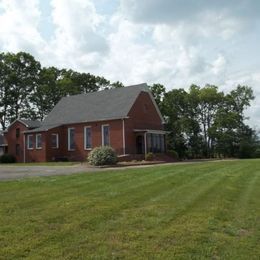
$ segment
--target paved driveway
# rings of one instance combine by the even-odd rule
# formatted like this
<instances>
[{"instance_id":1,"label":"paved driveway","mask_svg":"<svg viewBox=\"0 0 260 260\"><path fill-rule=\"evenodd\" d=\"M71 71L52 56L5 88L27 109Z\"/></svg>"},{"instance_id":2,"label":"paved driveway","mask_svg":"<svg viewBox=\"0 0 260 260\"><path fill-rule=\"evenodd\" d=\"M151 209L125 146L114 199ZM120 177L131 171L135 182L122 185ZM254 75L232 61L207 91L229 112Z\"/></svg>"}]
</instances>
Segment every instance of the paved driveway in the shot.
<instances>
[{"instance_id":1,"label":"paved driveway","mask_svg":"<svg viewBox=\"0 0 260 260\"><path fill-rule=\"evenodd\" d=\"M101 168L91 167L86 164L78 164L70 166L32 166L21 166L11 165L13 166L8 165L0 164L0 181L7 180L15 179L19 179L29 177L45 176L68 175L89 172L103 171L114 170L119 170L131 168L138 168L153 167L160 166L160 164L150 165L126 166L121 167ZM188 162L166 163L172 165L184 164L197 163L208 162L212 161L213 162L220 162L224 160L196 160L198 161L193 160Z\"/></svg>"},{"instance_id":2,"label":"paved driveway","mask_svg":"<svg viewBox=\"0 0 260 260\"><path fill-rule=\"evenodd\" d=\"M6 166L2 164L1 166L0 164L0 181L2 180L17 179L28 177L42 176L61 175L67 175L85 172L101 171L105 169L87 167L89 166L82 164L78 164L70 166L16 166L14 165L10 166Z\"/></svg>"}]
</instances>

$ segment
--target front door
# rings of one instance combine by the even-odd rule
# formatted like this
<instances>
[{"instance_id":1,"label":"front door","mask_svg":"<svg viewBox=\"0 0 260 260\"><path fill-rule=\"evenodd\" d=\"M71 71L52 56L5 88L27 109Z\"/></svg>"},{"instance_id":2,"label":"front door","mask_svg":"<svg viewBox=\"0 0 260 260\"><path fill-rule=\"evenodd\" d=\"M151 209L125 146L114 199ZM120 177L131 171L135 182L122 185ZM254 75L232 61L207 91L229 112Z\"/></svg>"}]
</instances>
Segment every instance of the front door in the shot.
<instances>
[{"instance_id":1,"label":"front door","mask_svg":"<svg viewBox=\"0 0 260 260\"><path fill-rule=\"evenodd\" d=\"M142 135L138 135L136 138L136 150L137 154L143 154L144 152L144 136Z\"/></svg>"}]
</instances>

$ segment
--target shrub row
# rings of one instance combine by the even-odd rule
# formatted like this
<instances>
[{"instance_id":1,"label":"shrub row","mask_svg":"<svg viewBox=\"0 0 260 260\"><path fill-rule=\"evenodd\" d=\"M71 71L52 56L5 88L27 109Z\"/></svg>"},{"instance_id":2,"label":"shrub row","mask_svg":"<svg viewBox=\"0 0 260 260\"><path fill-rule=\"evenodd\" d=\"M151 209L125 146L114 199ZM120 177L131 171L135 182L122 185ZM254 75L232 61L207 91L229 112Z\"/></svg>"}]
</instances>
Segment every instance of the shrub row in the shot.
<instances>
[{"instance_id":1,"label":"shrub row","mask_svg":"<svg viewBox=\"0 0 260 260\"><path fill-rule=\"evenodd\" d=\"M4 155L0 156L0 163L14 163L16 162L16 158L12 155L8 154L2 154Z\"/></svg>"}]
</instances>

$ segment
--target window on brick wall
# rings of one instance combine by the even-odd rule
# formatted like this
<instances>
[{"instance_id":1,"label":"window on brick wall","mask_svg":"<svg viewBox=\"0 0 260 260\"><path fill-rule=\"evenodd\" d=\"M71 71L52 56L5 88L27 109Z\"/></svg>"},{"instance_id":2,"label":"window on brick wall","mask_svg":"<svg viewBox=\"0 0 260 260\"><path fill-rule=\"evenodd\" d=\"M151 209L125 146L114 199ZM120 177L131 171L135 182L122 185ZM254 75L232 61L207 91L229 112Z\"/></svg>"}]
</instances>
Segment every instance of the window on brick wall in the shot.
<instances>
[{"instance_id":1,"label":"window on brick wall","mask_svg":"<svg viewBox=\"0 0 260 260\"><path fill-rule=\"evenodd\" d=\"M33 149L33 135L27 135L27 149Z\"/></svg>"},{"instance_id":2,"label":"window on brick wall","mask_svg":"<svg viewBox=\"0 0 260 260\"><path fill-rule=\"evenodd\" d=\"M19 138L20 136L20 128L17 128L16 131L16 138Z\"/></svg>"},{"instance_id":3,"label":"window on brick wall","mask_svg":"<svg viewBox=\"0 0 260 260\"><path fill-rule=\"evenodd\" d=\"M55 149L59 148L59 135L57 133L53 133L51 136L51 147Z\"/></svg>"},{"instance_id":4,"label":"window on brick wall","mask_svg":"<svg viewBox=\"0 0 260 260\"><path fill-rule=\"evenodd\" d=\"M42 147L42 134L36 134L36 149L41 149Z\"/></svg>"},{"instance_id":5,"label":"window on brick wall","mask_svg":"<svg viewBox=\"0 0 260 260\"><path fill-rule=\"evenodd\" d=\"M110 132L109 125L102 125L102 146L109 146L110 144Z\"/></svg>"},{"instance_id":6,"label":"window on brick wall","mask_svg":"<svg viewBox=\"0 0 260 260\"><path fill-rule=\"evenodd\" d=\"M86 150L91 149L92 145L92 140L91 131L91 127L89 126L85 127L84 128L84 149Z\"/></svg>"},{"instance_id":7,"label":"window on brick wall","mask_svg":"<svg viewBox=\"0 0 260 260\"><path fill-rule=\"evenodd\" d=\"M71 151L75 150L75 128L68 128L68 150Z\"/></svg>"}]
</instances>

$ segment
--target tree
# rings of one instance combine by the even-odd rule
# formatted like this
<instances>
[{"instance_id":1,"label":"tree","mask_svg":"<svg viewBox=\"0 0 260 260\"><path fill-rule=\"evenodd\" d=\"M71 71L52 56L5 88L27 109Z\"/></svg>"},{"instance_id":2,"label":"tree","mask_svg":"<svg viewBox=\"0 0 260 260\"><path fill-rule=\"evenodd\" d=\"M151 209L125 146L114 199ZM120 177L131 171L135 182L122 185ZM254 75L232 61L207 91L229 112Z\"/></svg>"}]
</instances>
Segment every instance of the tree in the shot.
<instances>
[{"instance_id":1,"label":"tree","mask_svg":"<svg viewBox=\"0 0 260 260\"><path fill-rule=\"evenodd\" d=\"M111 84L111 88L121 88L125 86L121 83L122 82L117 81Z\"/></svg>"},{"instance_id":2,"label":"tree","mask_svg":"<svg viewBox=\"0 0 260 260\"><path fill-rule=\"evenodd\" d=\"M103 77L97 76L96 79L96 83L98 87L99 90L105 90L110 88L110 81L106 79Z\"/></svg>"},{"instance_id":3,"label":"tree","mask_svg":"<svg viewBox=\"0 0 260 260\"><path fill-rule=\"evenodd\" d=\"M216 141L216 149L219 154L222 154L226 157L240 157L242 153L241 151L244 150L245 151L246 142L251 145L251 149L253 152L254 148L252 145L255 139L254 136L254 132L249 126L245 125L244 120L245 120L244 113L245 109L250 105L250 103L254 98L252 89L246 86L242 86L238 85L236 89L227 94L224 98L221 108L217 111L212 133L215 137ZM243 150L241 145L244 142Z\"/></svg>"},{"instance_id":4,"label":"tree","mask_svg":"<svg viewBox=\"0 0 260 260\"><path fill-rule=\"evenodd\" d=\"M149 86L150 89L156 102L159 107L160 108L161 108L161 104L162 104L165 93L166 93L166 89L163 85L159 84L154 84L151 86Z\"/></svg>"},{"instance_id":5,"label":"tree","mask_svg":"<svg viewBox=\"0 0 260 260\"><path fill-rule=\"evenodd\" d=\"M187 149L187 143L185 137L184 123L185 112L187 100L187 95L188 95L186 91L182 89L173 89L165 94L164 98L162 102L162 112L166 120L166 130L170 131L168 138L168 143L169 149L175 150L179 154L180 158L185 157Z\"/></svg>"},{"instance_id":6,"label":"tree","mask_svg":"<svg viewBox=\"0 0 260 260\"><path fill-rule=\"evenodd\" d=\"M10 104L8 97L9 95L9 89L7 83L8 74L7 71L7 66L5 66L5 55L4 53L0 53L0 119L1 127L5 130L7 122L7 114L8 108Z\"/></svg>"},{"instance_id":7,"label":"tree","mask_svg":"<svg viewBox=\"0 0 260 260\"><path fill-rule=\"evenodd\" d=\"M204 154L206 157L213 156L213 136L209 133L212 131L212 127L214 123L217 111L221 108L224 96L224 92L218 92L218 87L213 85L207 85L203 88L197 87L199 86L192 85L190 89L190 94L193 99L197 100L197 106L196 111L197 115L197 119L200 125L203 138L204 146Z\"/></svg>"},{"instance_id":8,"label":"tree","mask_svg":"<svg viewBox=\"0 0 260 260\"><path fill-rule=\"evenodd\" d=\"M0 80L1 88L0 92L1 98L0 107L1 125L4 130L7 124L19 117L28 118L33 117L34 114L31 108L29 101L30 95L34 92L38 82L39 74L41 67L40 63L34 59L34 57L27 53L21 52L15 54L11 53L1 54L0 63Z\"/></svg>"},{"instance_id":9,"label":"tree","mask_svg":"<svg viewBox=\"0 0 260 260\"><path fill-rule=\"evenodd\" d=\"M44 68L40 71L38 84L35 92L31 95L30 102L31 102L37 118L41 120L45 119L44 118L64 95L67 95L59 88L61 87L57 84L60 76L60 70L54 67L50 67L48 68Z\"/></svg>"},{"instance_id":10,"label":"tree","mask_svg":"<svg viewBox=\"0 0 260 260\"><path fill-rule=\"evenodd\" d=\"M217 86L211 85L207 85L202 88L192 84L188 93L184 89L172 90L164 94L164 98L161 104L163 114L167 120L166 128L171 132L168 139L170 148L175 150L183 157L193 158L222 156L227 157L243 157L248 156L250 150L255 151L254 143L256 139L254 137L254 131L244 123L244 111L250 105L250 101L254 99L252 89L246 86L240 86L225 95L223 92L219 91Z\"/></svg>"}]
</instances>

